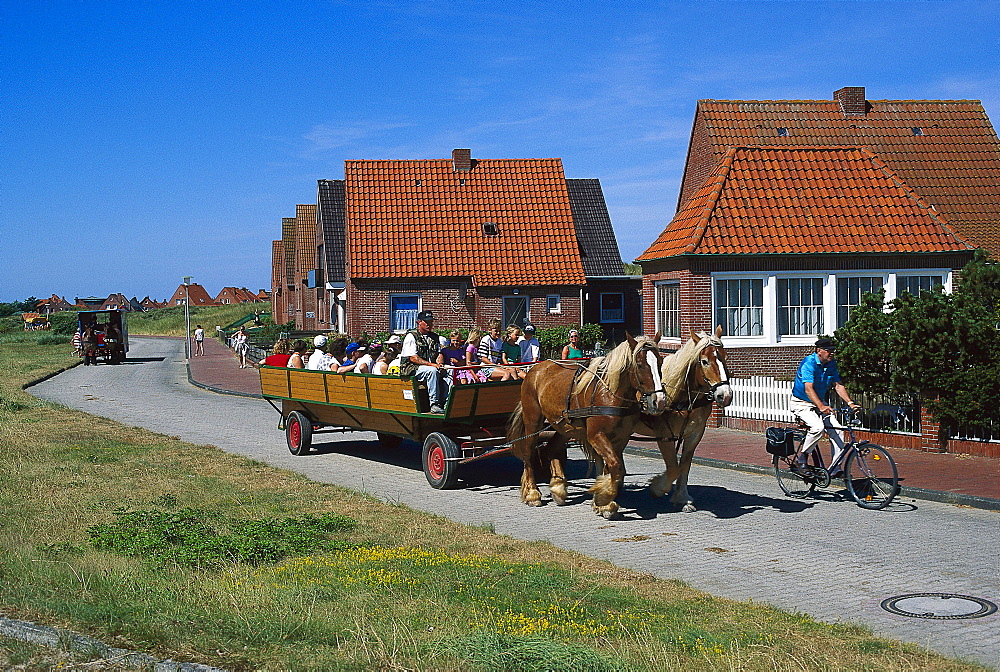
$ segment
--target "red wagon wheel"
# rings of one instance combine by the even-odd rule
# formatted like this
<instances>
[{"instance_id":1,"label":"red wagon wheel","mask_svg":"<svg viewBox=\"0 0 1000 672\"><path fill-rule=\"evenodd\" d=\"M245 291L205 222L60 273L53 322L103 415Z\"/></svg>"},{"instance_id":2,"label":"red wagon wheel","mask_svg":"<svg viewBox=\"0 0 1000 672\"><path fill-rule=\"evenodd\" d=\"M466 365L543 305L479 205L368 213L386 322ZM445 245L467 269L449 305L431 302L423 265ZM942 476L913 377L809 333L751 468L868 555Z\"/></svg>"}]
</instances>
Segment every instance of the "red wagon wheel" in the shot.
<instances>
[{"instance_id":1,"label":"red wagon wheel","mask_svg":"<svg viewBox=\"0 0 1000 672\"><path fill-rule=\"evenodd\" d=\"M460 457L460 452L456 443L446 435L434 432L428 435L423 443L422 462L424 473L430 485L436 489L446 489L454 487L457 481L458 464L456 459Z\"/></svg>"},{"instance_id":2,"label":"red wagon wheel","mask_svg":"<svg viewBox=\"0 0 1000 672\"><path fill-rule=\"evenodd\" d=\"M301 413L297 411L292 411L288 416L285 422L286 440L289 451L294 455L299 456L307 454L311 450L313 423Z\"/></svg>"}]
</instances>

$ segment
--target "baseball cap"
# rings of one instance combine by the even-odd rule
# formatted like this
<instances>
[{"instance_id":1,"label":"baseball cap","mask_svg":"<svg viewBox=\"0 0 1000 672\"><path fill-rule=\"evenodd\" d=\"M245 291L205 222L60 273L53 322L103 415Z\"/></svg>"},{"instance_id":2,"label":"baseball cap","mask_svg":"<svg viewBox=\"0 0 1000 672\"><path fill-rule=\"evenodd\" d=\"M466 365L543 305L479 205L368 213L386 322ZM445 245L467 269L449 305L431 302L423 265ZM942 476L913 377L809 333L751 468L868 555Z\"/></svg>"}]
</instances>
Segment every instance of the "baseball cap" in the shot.
<instances>
[{"instance_id":1,"label":"baseball cap","mask_svg":"<svg viewBox=\"0 0 1000 672\"><path fill-rule=\"evenodd\" d=\"M526 324L524 328L524 332L527 333L533 333L537 330L533 324Z\"/></svg>"},{"instance_id":2,"label":"baseball cap","mask_svg":"<svg viewBox=\"0 0 1000 672\"><path fill-rule=\"evenodd\" d=\"M325 335L319 334L313 339L313 343L315 347L322 347L326 345L328 339Z\"/></svg>"},{"instance_id":3,"label":"baseball cap","mask_svg":"<svg viewBox=\"0 0 1000 672\"><path fill-rule=\"evenodd\" d=\"M823 349L827 350L831 352L835 352L837 345L835 341L831 339L827 338L821 338L816 341L815 346L817 348Z\"/></svg>"},{"instance_id":4,"label":"baseball cap","mask_svg":"<svg viewBox=\"0 0 1000 672\"><path fill-rule=\"evenodd\" d=\"M579 335L579 331L575 329L571 329L568 334L570 336Z\"/></svg>"},{"instance_id":5,"label":"baseball cap","mask_svg":"<svg viewBox=\"0 0 1000 672\"><path fill-rule=\"evenodd\" d=\"M359 349L359 345L356 343L351 343L346 346L345 351L348 356L354 353Z\"/></svg>"},{"instance_id":6,"label":"baseball cap","mask_svg":"<svg viewBox=\"0 0 1000 672\"><path fill-rule=\"evenodd\" d=\"M421 321L428 322L433 320L434 318L433 314L431 310L423 310L418 313L416 320Z\"/></svg>"}]
</instances>

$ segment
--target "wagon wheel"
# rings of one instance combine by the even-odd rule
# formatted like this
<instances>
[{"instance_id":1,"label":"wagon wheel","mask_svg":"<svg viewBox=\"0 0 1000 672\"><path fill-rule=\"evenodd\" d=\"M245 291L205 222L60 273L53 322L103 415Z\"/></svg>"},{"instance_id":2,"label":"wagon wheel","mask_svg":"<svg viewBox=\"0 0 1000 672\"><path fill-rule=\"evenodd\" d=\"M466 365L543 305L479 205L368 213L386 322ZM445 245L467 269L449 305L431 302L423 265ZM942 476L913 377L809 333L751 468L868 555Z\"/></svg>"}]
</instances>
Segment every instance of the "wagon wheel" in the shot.
<instances>
[{"instance_id":1,"label":"wagon wheel","mask_svg":"<svg viewBox=\"0 0 1000 672\"><path fill-rule=\"evenodd\" d=\"M377 435L378 440L383 448L392 450L398 448L402 441L402 437L390 434L378 432Z\"/></svg>"},{"instance_id":2,"label":"wagon wheel","mask_svg":"<svg viewBox=\"0 0 1000 672\"><path fill-rule=\"evenodd\" d=\"M446 435L436 432L428 435L423 443L422 458L423 471L430 485L436 489L446 489L454 487L457 481L458 462L453 459L460 457L460 450L454 441Z\"/></svg>"},{"instance_id":3,"label":"wagon wheel","mask_svg":"<svg viewBox=\"0 0 1000 672\"><path fill-rule=\"evenodd\" d=\"M289 451L294 455L299 456L307 454L311 450L312 436L312 422L298 411L292 411L287 417L285 424L286 439Z\"/></svg>"}]
</instances>

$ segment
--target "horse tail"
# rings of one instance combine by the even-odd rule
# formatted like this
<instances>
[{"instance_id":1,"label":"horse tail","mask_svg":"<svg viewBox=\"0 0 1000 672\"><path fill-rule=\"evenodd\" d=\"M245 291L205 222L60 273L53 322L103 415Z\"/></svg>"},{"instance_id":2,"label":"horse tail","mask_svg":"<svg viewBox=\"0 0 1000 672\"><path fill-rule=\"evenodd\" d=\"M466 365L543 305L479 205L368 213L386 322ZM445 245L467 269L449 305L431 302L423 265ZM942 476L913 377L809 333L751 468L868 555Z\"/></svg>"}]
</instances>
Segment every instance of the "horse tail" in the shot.
<instances>
[{"instance_id":1,"label":"horse tail","mask_svg":"<svg viewBox=\"0 0 1000 672\"><path fill-rule=\"evenodd\" d=\"M524 437L525 433L523 413L522 403L519 401L516 405L508 420L507 427L507 437L510 442L516 441Z\"/></svg>"}]
</instances>

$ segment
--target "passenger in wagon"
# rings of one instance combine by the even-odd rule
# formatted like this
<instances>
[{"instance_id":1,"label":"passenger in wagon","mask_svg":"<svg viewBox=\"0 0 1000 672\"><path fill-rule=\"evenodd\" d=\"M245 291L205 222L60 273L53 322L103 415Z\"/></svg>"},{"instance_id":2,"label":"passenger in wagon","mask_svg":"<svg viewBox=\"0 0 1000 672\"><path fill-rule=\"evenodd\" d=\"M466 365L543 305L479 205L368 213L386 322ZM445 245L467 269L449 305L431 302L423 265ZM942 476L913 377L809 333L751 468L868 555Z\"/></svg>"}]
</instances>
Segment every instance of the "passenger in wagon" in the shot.
<instances>
[{"instance_id":1,"label":"passenger in wagon","mask_svg":"<svg viewBox=\"0 0 1000 672\"><path fill-rule=\"evenodd\" d=\"M365 340L362 339L357 342L357 348L355 352L355 366L353 370L356 373L371 373L374 362L374 355L378 353L373 353L368 344Z\"/></svg>"},{"instance_id":2,"label":"passenger in wagon","mask_svg":"<svg viewBox=\"0 0 1000 672\"><path fill-rule=\"evenodd\" d=\"M466 341L465 352L465 366L469 367L474 366L480 366L482 363L478 355L479 344L482 333L478 328L472 327L469 331ZM484 373L484 369L467 369L460 370L458 377L459 382L465 384L486 382L488 378Z\"/></svg>"},{"instance_id":3,"label":"passenger in wagon","mask_svg":"<svg viewBox=\"0 0 1000 672\"><path fill-rule=\"evenodd\" d=\"M479 363L487 366L481 370L488 380L499 381L511 380L512 375L511 370L500 365L503 340L500 336L500 321L495 318L489 322L489 332L481 338L478 350Z\"/></svg>"},{"instance_id":4,"label":"passenger in wagon","mask_svg":"<svg viewBox=\"0 0 1000 672\"><path fill-rule=\"evenodd\" d=\"M325 335L320 334L313 338L314 351L308 358L305 367L310 370L330 370L330 363L332 358L325 350L328 340Z\"/></svg>"},{"instance_id":5,"label":"passenger in wagon","mask_svg":"<svg viewBox=\"0 0 1000 672\"><path fill-rule=\"evenodd\" d=\"M426 384L430 403L430 413L443 414L450 387L450 377L446 375L442 365L437 363L440 347L439 336L432 330L434 317L432 311L424 310L417 314L417 328L407 332L403 340L401 355L401 375L405 377L413 377Z\"/></svg>"},{"instance_id":6,"label":"passenger in wagon","mask_svg":"<svg viewBox=\"0 0 1000 672\"><path fill-rule=\"evenodd\" d=\"M287 366L289 368L305 369L305 361L304 356L308 348L307 343L303 340L299 339L294 342L292 346L292 353L289 358Z\"/></svg>"},{"instance_id":7,"label":"passenger in wagon","mask_svg":"<svg viewBox=\"0 0 1000 672\"><path fill-rule=\"evenodd\" d=\"M524 335L517 341L521 350L520 362L533 362L541 360L540 344L538 340L535 336L536 329L534 325L529 323L524 328Z\"/></svg>"},{"instance_id":8,"label":"passenger in wagon","mask_svg":"<svg viewBox=\"0 0 1000 672\"><path fill-rule=\"evenodd\" d=\"M399 342L389 343L388 341L385 346L382 354L376 361L372 372L376 375L398 375L399 362L398 361L401 345ZM395 365L395 373L389 370Z\"/></svg>"},{"instance_id":9,"label":"passenger in wagon","mask_svg":"<svg viewBox=\"0 0 1000 672\"><path fill-rule=\"evenodd\" d=\"M512 325L507 328L506 336L501 347L501 360L503 364L507 366L510 373L510 379L523 379L528 373L515 365L520 363L521 357L521 349L518 343L521 334L520 329L516 326Z\"/></svg>"},{"instance_id":10,"label":"passenger in wagon","mask_svg":"<svg viewBox=\"0 0 1000 672\"><path fill-rule=\"evenodd\" d=\"M262 360L259 365L281 367L285 367L289 365L290 356L290 345L288 339L279 339L273 347L273 353ZM303 341L303 347L305 346Z\"/></svg>"}]
</instances>

